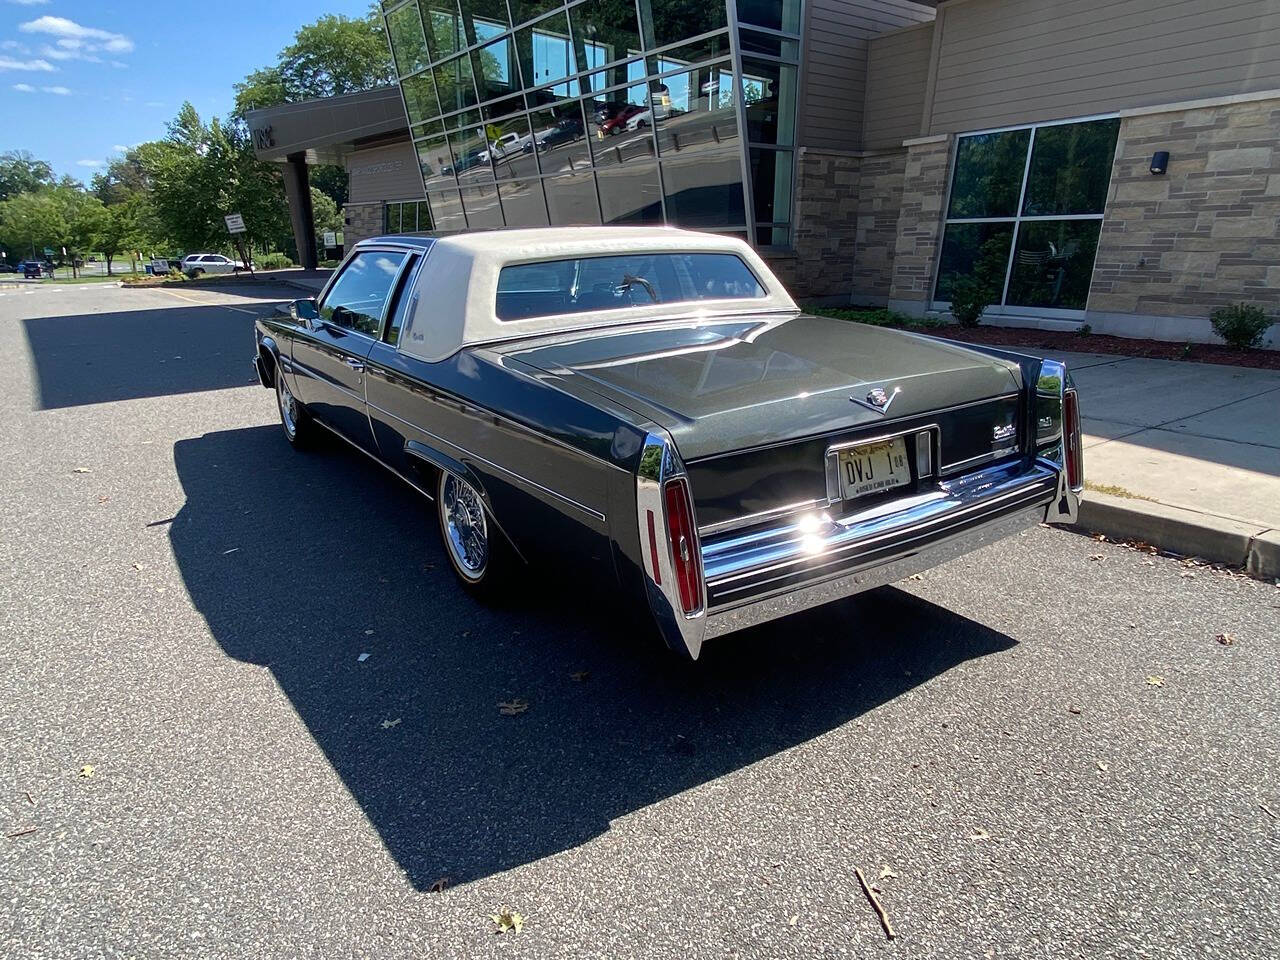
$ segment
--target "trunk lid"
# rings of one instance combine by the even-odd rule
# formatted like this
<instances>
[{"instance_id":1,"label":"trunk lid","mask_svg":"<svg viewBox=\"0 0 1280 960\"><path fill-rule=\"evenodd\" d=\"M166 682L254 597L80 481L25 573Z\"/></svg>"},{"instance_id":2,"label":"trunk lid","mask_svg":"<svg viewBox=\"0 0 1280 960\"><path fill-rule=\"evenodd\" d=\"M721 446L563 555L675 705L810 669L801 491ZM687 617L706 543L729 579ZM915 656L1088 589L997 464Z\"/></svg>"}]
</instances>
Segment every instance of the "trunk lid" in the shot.
<instances>
[{"instance_id":1,"label":"trunk lid","mask_svg":"<svg viewBox=\"0 0 1280 960\"><path fill-rule=\"evenodd\" d=\"M1018 366L958 346L899 331L803 314L636 327L515 342L499 351L541 370L567 377L667 428L686 463L708 457L902 419L940 409L1012 393L1019 388ZM895 396L885 414L863 405L868 393L878 387Z\"/></svg>"}]
</instances>

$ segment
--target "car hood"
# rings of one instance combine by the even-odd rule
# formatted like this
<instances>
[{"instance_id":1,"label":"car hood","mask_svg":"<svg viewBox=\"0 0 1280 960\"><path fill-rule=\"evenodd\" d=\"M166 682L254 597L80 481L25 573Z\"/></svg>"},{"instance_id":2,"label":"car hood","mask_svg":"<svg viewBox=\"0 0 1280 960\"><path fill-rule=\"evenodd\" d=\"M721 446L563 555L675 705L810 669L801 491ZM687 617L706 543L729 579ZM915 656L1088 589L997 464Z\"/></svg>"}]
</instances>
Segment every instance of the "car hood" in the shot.
<instances>
[{"instance_id":1,"label":"car hood","mask_svg":"<svg viewBox=\"0 0 1280 960\"><path fill-rule=\"evenodd\" d=\"M498 352L563 379L568 387L598 393L670 430L685 460L863 426L1006 394L1020 388L1018 366L948 342L909 333L824 317L789 314L637 326L520 341L503 346ZM876 386L895 396L885 414L860 404Z\"/></svg>"}]
</instances>

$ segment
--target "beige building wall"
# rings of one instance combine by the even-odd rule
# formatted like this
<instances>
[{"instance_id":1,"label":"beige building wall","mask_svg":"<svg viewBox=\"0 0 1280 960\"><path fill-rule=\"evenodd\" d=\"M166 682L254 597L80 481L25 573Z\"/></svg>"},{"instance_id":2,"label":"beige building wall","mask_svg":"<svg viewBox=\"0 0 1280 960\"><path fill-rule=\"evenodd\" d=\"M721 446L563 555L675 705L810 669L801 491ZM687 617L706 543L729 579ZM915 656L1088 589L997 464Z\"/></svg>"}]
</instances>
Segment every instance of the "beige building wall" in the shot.
<instances>
[{"instance_id":1,"label":"beige building wall","mask_svg":"<svg viewBox=\"0 0 1280 960\"><path fill-rule=\"evenodd\" d=\"M1204 318L1216 307L1240 301L1257 304L1280 317L1280 98L1123 117L1086 318L1095 330L1174 339L1212 339ZM1152 176L1148 168L1154 150L1169 150L1171 159L1167 176Z\"/></svg>"},{"instance_id":2,"label":"beige building wall","mask_svg":"<svg viewBox=\"0 0 1280 960\"><path fill-rule=\"evenodd\" d=\"M1280 0L942 0L935 24L895 31L871 40L865 112L860 204L898 204L897 234L891 251L880 246L879 236L860 236L855 258L854 301L878 302L881 274L888 263L890 305L918 314L930 309L953 153L957 134L1039 122L1119 114L1122 124L1085 321L1096 331L1172 339L1215 341L1207 316L1216 306L1243 301L1259 304L1280 318ZM902 186L897 195L865 170L875 151L894 148L906 150ZM1147 169L1156 150L1171 152L1169 174L1155 177ZM1270 336L1280 342L1280 326Z\"/></svg>"},{"instance_id":3,"label":"beige building wall","mask_svg":"<svg viewBox=\"0 0 1280 960\"><path fill-rule=\"evenodd\" d=\"M953 0L939 4L936 28L940 39L923 133L955 133L1045 120L1069 118L1191 100L1280 89L1280 3L1270 0Z\"/></svg>"}]
</instances>

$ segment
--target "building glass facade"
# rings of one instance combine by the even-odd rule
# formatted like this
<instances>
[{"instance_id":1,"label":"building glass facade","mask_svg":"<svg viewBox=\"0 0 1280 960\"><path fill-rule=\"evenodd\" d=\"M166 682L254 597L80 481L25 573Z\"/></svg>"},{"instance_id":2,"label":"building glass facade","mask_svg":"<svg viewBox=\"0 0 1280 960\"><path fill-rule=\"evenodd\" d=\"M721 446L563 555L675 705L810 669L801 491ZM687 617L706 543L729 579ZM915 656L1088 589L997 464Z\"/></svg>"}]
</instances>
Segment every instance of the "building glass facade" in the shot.
<instances>
[{"instance_id":1,"label":"building glass facade","mask_svg":"<svg viewBox=\"0 0 1280 960\"><path fill-rule=\"evenodd\" d=\"M383 3L383 12L427 199L414 218L418 231L443 232L506 226L669 223L744 236L761 246L787 247L791 233L801 0L603 0L397 0Z\"/></svg>"}]
</instances>

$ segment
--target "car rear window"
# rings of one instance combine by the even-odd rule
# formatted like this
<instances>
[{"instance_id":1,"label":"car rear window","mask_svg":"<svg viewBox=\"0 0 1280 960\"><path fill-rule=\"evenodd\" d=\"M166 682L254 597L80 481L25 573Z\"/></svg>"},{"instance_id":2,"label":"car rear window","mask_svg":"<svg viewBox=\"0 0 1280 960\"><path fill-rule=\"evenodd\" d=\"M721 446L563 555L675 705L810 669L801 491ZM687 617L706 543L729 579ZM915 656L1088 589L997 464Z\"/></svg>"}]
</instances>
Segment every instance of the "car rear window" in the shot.
<instances>
[{"instance_id":1,"label":"car rear window","mask_svg":"<svg viewBox=\"0 0 1280 960\"><path fill-rule=\"evenodd\" d=\"M642 306L714 300L764 298L767 291L740 257L727 253L647 253L576 258L506 266L500 272L496 300L496 316L503 321Z\"/></svg>"}]
</instances>

